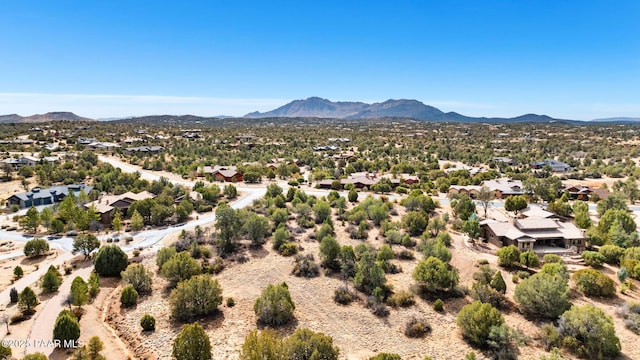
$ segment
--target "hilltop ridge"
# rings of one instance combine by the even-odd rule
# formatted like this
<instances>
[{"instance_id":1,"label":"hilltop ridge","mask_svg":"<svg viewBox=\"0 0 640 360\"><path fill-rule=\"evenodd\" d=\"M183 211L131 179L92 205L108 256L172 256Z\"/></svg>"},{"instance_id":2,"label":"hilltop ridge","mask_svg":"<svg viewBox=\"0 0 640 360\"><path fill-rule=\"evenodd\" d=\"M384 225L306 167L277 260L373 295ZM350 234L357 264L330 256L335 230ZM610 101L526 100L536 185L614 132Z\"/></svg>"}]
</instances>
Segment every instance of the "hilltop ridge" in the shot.
<instances>
[{"instance_id":1,"label":"hilltop ridge","mask_svg":"<svg viewBox=\"0 0 640 360\"><path fill-rule=\"evenodd\" d=\"M94 121L94 119L87 118L79 116L71 112L50 112L43 114L36 114L29 116L24 117L17 114L0 115L0 123L32 123L54 121Z\"/></svg>"},{"instance_id":2,"label":"hilltop ridge","mask_svg":"<svg viewBox=\"0 0 640 360\"><path fill-rule=\"evenodd\" d=\"M385 118L409 118L422 121L471 122L537 122L564 121L545 115L527 114L512 118L500 118L472 117L453 112L444 112L437 108L412 99L390 99L383 102L369 104L361 102L334 102L330 100L317 97L312 97L302 100L295 100L276 109L262 113L257 111L244 115L245 118L297 117L308 117L354 119Z\"/></svg>"}]
</instances>

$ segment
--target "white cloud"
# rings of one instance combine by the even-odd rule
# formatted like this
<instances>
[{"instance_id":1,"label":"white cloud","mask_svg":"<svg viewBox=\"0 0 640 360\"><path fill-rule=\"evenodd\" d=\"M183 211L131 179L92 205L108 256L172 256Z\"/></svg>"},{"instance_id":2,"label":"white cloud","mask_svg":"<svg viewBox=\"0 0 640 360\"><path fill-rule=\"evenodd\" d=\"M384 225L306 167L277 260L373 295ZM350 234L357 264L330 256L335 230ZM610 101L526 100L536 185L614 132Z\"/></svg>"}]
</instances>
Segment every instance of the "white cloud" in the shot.
<instances>
[{"instance_id":1,"label":"white cloud","mask_svg":"<svg viewBox=\"0 0 640 360\"><path fill-rule=\"evenodd\" d=\"M82 94L54 94L32 93L0 93L0 114L16 113L24 116L55 111L70 111L82 116L95 118L135 116L158 114L168 114L177 115L190 114L204 116L229 115L240 116L252 111L267 111L285 104L289 100L281 99L241 98L221 98L177 96L131 95L97 94L92 95Z\"/></svg>"}]
</instances>

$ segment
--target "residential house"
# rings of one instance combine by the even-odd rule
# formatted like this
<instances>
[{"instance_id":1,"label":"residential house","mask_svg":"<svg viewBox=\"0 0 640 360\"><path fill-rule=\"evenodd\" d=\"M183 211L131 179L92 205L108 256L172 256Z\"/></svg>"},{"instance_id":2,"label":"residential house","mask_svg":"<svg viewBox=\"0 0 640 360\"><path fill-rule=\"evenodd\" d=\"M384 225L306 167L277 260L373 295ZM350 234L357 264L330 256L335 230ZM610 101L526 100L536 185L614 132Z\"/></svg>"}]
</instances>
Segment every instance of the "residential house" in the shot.
<instances>
[{"instance_id":1,"label":"residential house","mask_svg":"<svg viewBox=\"0 0 640 360\"><path fill-rule=\"evenodd\" d=\"M480 185L469 185L465 186L451 185L448 191L449 195L464 194L476 199L482 186L487 186L493 194L494 198L499 199L503 199L510 196L525 194L522 181L505 178L490 180L483 181Z\"/></svg>"},{"instance_id":2,"label":"residential house","mask_svg":"<svg viewBox=\"0 0 640 360\"><path fill-rule=\"evenodd\" d=\"M564 183L561 192L567 194L568 197L573 200L577 200L588 201L592 199L605 199L612 194L605 188L596 188L590 187L586 185L574 185Z\"/></svg>"},{"instance_id":3,"label":"residential house","mask_svg":"<svg viewBox=\"0 0 640 360\"><path fill-rule=\"evenodd\" d=\"M120 145L113 143L109 142L105 142L95 141L85 145L86 148L89 149L94 150L111 151L115 149L120 147Z\"/></svg>"},{"instance_id":4,"label":"residential house","mask_svg":"<svg viewBox=\"0 0 640 360\"><path fill-rule=\"evenodd\" d=\"M357 156L353 154L345 153L340 153L342 154L337 154L333 155L334 160L338 160L342 159L348 161L357 159Z\"/></svg>"},{"instance_id":5,"label":"residential house","mask_svg":"<svg viewBox=\"0 0 640 360\"><path fill-rule=\"evenodd\" d=\"M256 140L256 136L252 134L240 134L235 137L237 141L242 142L249 142L254 140L255 138Z\"/></svg>"},{"instance_id":6,"label":"residential house","mask_svg":"<svg viewBox=\"0 0 640 360\"><path fill-rule=\"evenodd\" d=\"M520 180L515 180L507 178L499 178L501 179L487 180L482 182L480 186L486 186L492 191L495 198L498 199L503 199L510 196L518 195L522 195L525 193L522 181Z\"/></svg>"},{"instance_id":7,"label":"residential house","mask_svg":"<svg viewBox=\"0 0 640 360\"><path fill-rule=\"evenodd\" d=\"M460 166L459 168L457 164L454 164L454 167L450 167L443 170L448 174L459 171L468 171L471 176L474 176L480 173L485 172L486 172L486 169L482 168L472 167L464 165Z\"/></svg>"},{"instance_id":8,"label":"residential house","mask_svg":"<svg viewBox=\"0 0 640 360\"><path fill-rule=\"evenodd\" d=\"M112 220L114 210L117 209L123 214L127 214L128 210L132 203L136 201L155 198L154 194L147 191L143 191L139 193L128 192L120 195L102 195L95 201L85 204L84 207L87 208L93 207L101 216L101 222L106 225L110 224Z\"/></svg>"},{"instance_id":9,"label":"residential house","mask_svg":"<svg viewBox=\"0 0 640 360\"><path fill-rule=\"evenodd\" d=\"M200 132L203 131L200 129L183 129L185 130L181 130L182 134L182 138L189 139L197 139L201 138Z\"/></svg>"},{"instance_id":10,"label":"residential house","mask_svg":"<svg viewBox=\"0 0 640 360\"><path fill-rule=\"evenodd\" d=\"M497 164L501 164L499 163L505 164L510 166L514 166L518 164L516 160L515 162L513 159L506 157L495 157L491 159L491 161Z\"/></svg>"},{"instance_id":11,"label":"residential house","mask_svg":"<svg viewBox=\"0 0 640 360\"><path fill-rule=\"evenodd\" d=\"M315 151L334 151L338 149L338 147L334 145L326 145L322 146L316 146L312 148Z\"/></svg>"},{"instance_id":12,"label":"residential house","mask_svg":"<svg viewBox=\"0 0 640 360\"><path fill-rule=\"evenodd\" d=\"M398 174L397 177L398 178L400 179L400 182L408 185L412 185L415 184L420 183L420 179L419 177L415 175L403 174Z\"/></svg>"},{"instance_id":13,"label":"residential house","mask_svg":"<svg viewBox=\"0 0 640 360\"><path fill-rule=\"evenodd\" d=\"M94 138L90 138L78 137L76 141L78 144L85 145L85 146L98 141L98 140Z\"/></svg>"},{"instance_id":14,"label":"residential house","mask_svg":"<svg viewBox=\"0 0 640 360\"><path fill-rule=\"evenodd\" d=\"M361 189L365 187L369 188L373 185L377 184L382 178L388 178L393 188L396 187L401 183L401 180L397 178L393 178L389 176L379 176L375 174L364 172L360 173L354 173L348 178L339 180L342 188L348 184L353 184L355 188ZM317 182L318 188L330 189L332 185L335 180L328 179L326 180L322 180Z\"/></svg>"},{"instance_id":15,"label":"residential house","mask_svg":"<svg viewBox=\"0 0 640 360\"><path fill-rule=\"evenodd\" d=\"M481 186L475 185L451 185L448 190L449 197L450 196L455 195L466 195L473 199L476 199L479 194Z\"/></svg>"},{"instance_id":16,"label":"residential house","mask_svg":"<svg viewBox=\"0 0 640 360\"><path fill-rule=\"evenodd\" d=\"M138 147L133 147L125 148L124 151L130 153L156 153L160 152L164 150L164 147L160 146L142 146Z\"/></svg>"},{"instance_id":17,"label":"residential house","mask_svg":"<svg viewBox=\"0 0 640 360\"><path fill-rule=\"evenodd\" d=\"M542 169L548 165L553 172L570 172L574 169L569 165L565 163L552 159L546 159L542 161L537 161L530 164L530 167L535 170Z\"/></svg>"},{"instance_id":18,"label":"residential house","mask_svg":"<svg viewBox=\"0 0 640 360\"><path fill-rule=\"evenodd\" d=\"M24 166L34 167L41 163L48 163L52 165L55 163L60 161L60 158L56 156L52 156L41 158L36 157L32 156L24 156L19 158L8 158L1 161L8 164L9 164L16 170Z\"/></svg>"},{"instance_id":19,"label":"residential house","mask_svg":"<svg viewBox=\"0 0 640 360\"><path fill-rule=\"evenodd\" d=\"M15 194L8 198L7 202L7 206L17 205L21 208L25 208L33 206L48 205L61 202L64 198L72 192L77 197L83 190L87 195L94 187L81 184L73 185L55 186L45 189L35 188L28 192L26 192Z\"/></svg>"},{"instance_id":20,"label":"residential house","mask_svg":"<svg viewBox=\"0 0 640 360\"><path fill-rule=\"evenodd\" d=\"M209 166L204 166L203 173L207 176L212 178L216 181L235 182L243 182L243 175L237 171L237 166L217 166L217 165L213 167Z\"/></svg>"},{"instance_id":21,"label":"residential house","mask_svg":"<svg viewBox=\"0 0 640 360\"><path fill-rule=\"evenodd\" d=\"M543 209L539 206L528 206L528 207L520 211L521 215L527 218L541 218L545 219L554 218L558 218L558 215L552 212L547 211Z\"/></svg>"},{"instance_id":22,"label":"residential house","mask_svg":"<svg viewBox=\"0 0 640 360\"><path fill-rule=\"evenodd\" d=\"M533 250L540 252L564 252L571 250L579 253L585 249L587 238L583 230L576 227L573 223L563 222L557 219L531 217L524 219L518 219L506 222L501 222L490 219L481 222L481 236L494 245L501 246L515 245L521 251Z\"/></svg>"},{"instance_id":23,"label":"residential house","mask_svg":"<svg viewBox=\"0 0 640 360\"><path fill-rule=\"evenodd\" d=\"M587 201L589 200L589 197L593 191L589 186L583 185L577 185L563 184L562 193L565 193L570 198L568 199Z\"/></svg>"}]
</instances>

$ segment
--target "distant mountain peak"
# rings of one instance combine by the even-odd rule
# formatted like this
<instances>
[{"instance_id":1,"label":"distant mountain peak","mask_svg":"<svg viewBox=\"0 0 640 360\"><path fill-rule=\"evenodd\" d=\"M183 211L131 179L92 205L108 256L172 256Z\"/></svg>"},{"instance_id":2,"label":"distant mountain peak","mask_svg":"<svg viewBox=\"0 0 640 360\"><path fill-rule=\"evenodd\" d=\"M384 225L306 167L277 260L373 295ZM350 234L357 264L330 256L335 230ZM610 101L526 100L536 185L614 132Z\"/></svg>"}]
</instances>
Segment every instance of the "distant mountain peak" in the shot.
<instances>
[{"instance_id":1,"label":"distant mountain peak","mask_svg":"<svg viewBox=\"0 0 640 360\"><path fill-rule=\"evenodd\" d=\"M401 118L409 118L421 121L464 122L547 122L558 120L545 115L528 114L513 118L499 118L469 117L453 112L444 113L439 109L414 99L389 99L382 102L370 104L359 102L336 102L315 96L300 100L295 100L274 110L262 113L257 111L247 114L245 118L292 117L309 117L346 119Z\"/></svg>"}]
</instances>

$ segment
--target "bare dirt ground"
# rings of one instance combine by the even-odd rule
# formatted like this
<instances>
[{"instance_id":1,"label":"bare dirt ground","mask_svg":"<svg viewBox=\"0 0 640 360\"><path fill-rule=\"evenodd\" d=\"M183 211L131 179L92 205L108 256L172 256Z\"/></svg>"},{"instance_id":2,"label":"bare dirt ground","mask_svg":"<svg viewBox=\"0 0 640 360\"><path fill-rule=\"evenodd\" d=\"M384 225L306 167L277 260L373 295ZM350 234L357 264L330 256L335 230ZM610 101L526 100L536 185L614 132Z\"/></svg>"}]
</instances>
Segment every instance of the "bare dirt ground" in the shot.
<instances>
[{"instance_id":1,"label":"bare dirt ground","mask_svg":"<svg viewBox=\"0 0 640 360\"><path fill-rule=\"evenodd\" d=\"M485 358L481 352L472 348L463 340L456 324L456 316L461 307L473 301L469 297L445 300L445 313L438 313L433 310L431 300L416 298L416 305L407 308L393 309L387 318L378 318L365 308L362 302L344 306L333 303L333 291L344 283L336 276L321 276L311 279L299 278L291 275L293 259L279 255L266 243L263 249L247 251L248 261L229 265L216 277L222 286L224 298L233 297L237 305L231 308L221 305L217 315L199 321L205 328L210 337L215 359L237 359L246 335L258 326L252 306L263 288L272 283L287 282L296 306L294 323L276 330L285 337L297 329L305 327L330 335L341 352L340 359L365 359L379 352L399 353L403 359L422 359L427 355L437 359L463 359L471 350L481 359ZM156 275L153 295L142 298L137 307L131 310L120 309L117 297L113 297L107 312L110 323L139 359L170 359L172 342L182 326L171 319L167 298L166 282ZM516 284L511 281L512 273L501 269L507 286L507 295L512 303L503 314L507 323L531 339L528 345L520 347L519 359L537 359L545 353L537 340L540 323L522 317L512 299ZM636 290L610 300L588 299L574 291L572 302L577 305L592 303L601 307L613 317L625 359L640 359L640 347L637 343L637 336L625 328L623 320L614 315L616 305L626 301L637 301L640 293ZM471 286L473 273L477 271L478 259L486 259L497 269L497 257L471 249L462 235L452 232L452 264L460 271L461 285ZM421 256L417 254L418 259L411 261L392 260L403 268L403 272L386 277L395 290L407 290L414 282L411 275ZM427 318L434 331L423 339L410 339L403 334L404 325L411 316ZM310 231L295 236L304 253L312 253L318 261L319 243L308 239ZM147 313L156 317L157 331L150 333L143 332L139 325L140 317ZM358 245L360 241L350 239L343 225L334 221L338 240L344 245ZM377 229L371 229L368 242L377 248L383 243ZM151 255L142 262L156 272L155 258ZM605 269L605 273L615 278L615 269ZM442 206L440 212L449 212L448 207ZM571 270L583 268L572 265ZM401 247L393 248L397 252Z\"/></svg>"},{"instance_id":2,"label":"bare dirt ground","mask_svg":"<svg viewBox=\"0 0 640 360\"><path fill-rule=\"evenodd\" d=\"M340 348L342 359L365 359L379 352L399 353L404 359L420 359L428 355L436 359L462 359L472 350L483 360L481 352L470 347L464 342L456 324L456 316L461 307L472 301L469 297L445 300L445 312L441 314L433 310L431 300L416 298L416 305L406 308L392 309L389 317L381 319L375 316L359 302L344 307L333 302L333 291L343 283L338 277L321 275L312 279L298 278L290 274L294 258L278 255L267 242L262 250L247 251L248 262L229 264L221 274L214 276L222 285L224 298L233 297L237 305L231 308L221 305L218 314L200 321L209 334L215 359L237 359L246 334L258 326L253 309L253 304L263 288L272 283L287 282L296 306L295 321L287 327L277 329L283 335L287 335L299 328L306 327L332 336L335 344ZM119 309L120 282L110 280L101 282L102 291L92 304L84 305L85 313L81 321L83 342L93 335L100 336L105 345L103 353L107 359L170 359L172 343L182 325L170 319L166 282L156 275L152 295L140 298L139 303L134 309ZM635 289L612 300L588 299L574 291L573 303L577 305L591 303L602 308L613 317L625 359L640 359L640 346L637 342L637 336L625 328L623 321L613 313L619 303L640 300L637 281ZM469 249L462 235L451 232L453 240L451 264L460 271L461 285L471 286L478 259L486 259L497 268L496 256ZM503 314L508 324L533 339L528 345L520 348L520 359L538 359L544 352L536 342L538 327L543 324L525 319L513 305ZM412 273L421 256L416 252L417 259L412 261L392 260L403 268L403 272L386 277L395 290L406 290L413 284ZM410 339L403 334L404 324L412 316L427 318L434 331L423 339ZM36 315L32 319L11 327L11 339L24 339L29 337L38 319ZM308 232L295 236L304 253L312 253L319 262L319 243L308 240ZM144 265L156 272L154 252L162 246L167 246L177 238L176 234L144 252ZM139 324L140 317L148 313L156 318L157 331L150 333L143 332ZM337 237L341 244L358 245L360 241L350 239L343 225L335 221ZM0 272L0 284L4 283L4 276L12 276L13 263L22 259L1 262L4 272ZM512 300L515 284L511 280L511 273L501 270L507 286L507 296ZM371 229L368 242L377 247L383 243L377 229ZM53 298L43 298L37 309L40 313L49 301L54 304ZM57 350L52 358L64 359L67 354ZM605 268L605 272L617 281L614 269ZM56 315L63 305L59 303L50 313ZM441 206L440 212L451 212L446 206ZM65 277L65 284L69 284L73 277ZM6 311L15 310L15 306L9 306ZM15 192L21 191L19 181ZM24 354L19 349L14 355ZM402 247L394 247L395 252Z\"/></svg>"}]
</instances>

